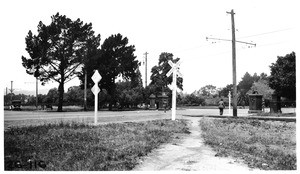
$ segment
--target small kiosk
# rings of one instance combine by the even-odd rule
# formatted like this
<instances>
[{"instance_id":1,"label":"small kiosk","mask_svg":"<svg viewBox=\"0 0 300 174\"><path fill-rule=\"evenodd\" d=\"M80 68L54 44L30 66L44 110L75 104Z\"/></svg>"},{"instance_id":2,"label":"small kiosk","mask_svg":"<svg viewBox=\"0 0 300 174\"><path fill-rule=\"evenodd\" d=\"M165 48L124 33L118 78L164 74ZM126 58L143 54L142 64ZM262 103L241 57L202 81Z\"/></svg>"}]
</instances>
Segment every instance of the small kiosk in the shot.
<instances>
[{"instance_id":1,"label":"small kiosk","mask_svg":"<svg viewBox=\"0 0 300 174\"><path fill-rule=\"evenodd\" d=\"M272 100L270 102L270 113L281 113L281 97L276 94L272 94Z\"/></svg>"},{"instance_id":2,"label":"small kiosk","mask_svg":"<svg viewBox=\"0 0 300 174\"><path fill-rule=\"evenodd\" d=\"M148 109L156 109L155 105L156 97L154 94L152 94L149 96L150 104L150 108Z\"/></svg>"},{"instance_id":3,"label":"small kiosk","mask_svg":"<svg viewBox=\"0 0 300 174\"><path fill-rule=\"evenodd\" d=\"M261 113L262 111L262 99L263 95L261 94L259 94L256 92L257 93L249 94L249 109L248 113Z\"/></svg>"},{"instance_id":4,"label":"small kiosk","mask_svg":"<svg viewBox=\"0 0 300 174\"><path fill-rule=\"evenodd\" d=\"M163 94L158 96L158 100L159 104L158 109L163 109L161 110L168 109L169 109L168 98L168 97L165 92L163 92L161 93Z\"/></svg>"}]
</instances>

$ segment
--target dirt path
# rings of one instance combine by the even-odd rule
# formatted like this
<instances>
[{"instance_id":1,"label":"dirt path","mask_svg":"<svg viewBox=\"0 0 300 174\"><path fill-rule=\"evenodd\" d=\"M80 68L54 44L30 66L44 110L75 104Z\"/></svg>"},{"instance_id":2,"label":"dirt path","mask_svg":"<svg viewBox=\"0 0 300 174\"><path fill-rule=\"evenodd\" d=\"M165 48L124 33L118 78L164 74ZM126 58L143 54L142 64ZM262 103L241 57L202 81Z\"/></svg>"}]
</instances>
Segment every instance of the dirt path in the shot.
<instances>
[{"instance_id":1,"label":"dirt path","mask_svg":"<svg viewBox=\"0 0 300 174\"><path fill-rule=\"evenodd\" d=\"M246 165L231 158L225 158L215 157L216 152L213 152L211 148L205 145L201 137L201 130L198 124L199 118L187 118L191 121L190 128L191 134L190 134L177 144L176 143L163 145L161 148L155 150L150 154L144 158L142 160L140 164L133 169L136 171L148 171L169 170L190 171L213 170L241 170L248 171L252 170Z\"/></svg>"}]
</instances>

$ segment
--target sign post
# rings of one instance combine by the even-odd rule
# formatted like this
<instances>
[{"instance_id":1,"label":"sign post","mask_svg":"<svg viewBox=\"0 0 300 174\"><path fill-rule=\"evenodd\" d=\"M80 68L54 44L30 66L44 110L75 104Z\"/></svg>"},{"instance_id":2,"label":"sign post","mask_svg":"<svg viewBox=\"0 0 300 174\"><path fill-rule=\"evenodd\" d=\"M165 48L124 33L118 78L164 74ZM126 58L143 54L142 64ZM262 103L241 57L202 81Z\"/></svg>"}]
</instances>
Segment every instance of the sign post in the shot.
<instances>
[{"instance_id":1,"label":"sign post","mask_svg":"<svg viewBox=\"0 0 300 174\"><path fill-rule=\"evenodd\" d=\"M172 93L172 120L175 120L176 114L176 96L177 80L177 74L180 77L182 77L182 75L179 71L179 67L181 63L181 61L178 62L174 64L170 59L168 62L171 67L172 67L170 71L166 74L168 78L173 72L173 74Z\"/></svg>"},{"instance_id":2,"label":"sign post","mask_svg":"<svg viewBox=\"0 0 300 174\"><path fill-rule=\"evenodd\" d=\"M92 88L93 89L91 89L93 93L95 96L94 111L95 109L94 116L94 123L95 125L97 124L97 120L98 104L98 94L100 91L100 87L99 89L98 84L102 77L101 76L98 71L99 70L96 70L93 75L92 77L92 81L93 80L95 84Z\"/></svg>"},{"instance_id":3,"label":"sign post","mask_svg":"<svg viewBox=\"0 0 300 174\"><path fill-rule=\"evenodd\" d=\"M231 108L230 110L231 104L231 93L230 90L228 95L229 101L229 110L228 113L230 117L231 114Z\"/></svg>"}]
</instances>

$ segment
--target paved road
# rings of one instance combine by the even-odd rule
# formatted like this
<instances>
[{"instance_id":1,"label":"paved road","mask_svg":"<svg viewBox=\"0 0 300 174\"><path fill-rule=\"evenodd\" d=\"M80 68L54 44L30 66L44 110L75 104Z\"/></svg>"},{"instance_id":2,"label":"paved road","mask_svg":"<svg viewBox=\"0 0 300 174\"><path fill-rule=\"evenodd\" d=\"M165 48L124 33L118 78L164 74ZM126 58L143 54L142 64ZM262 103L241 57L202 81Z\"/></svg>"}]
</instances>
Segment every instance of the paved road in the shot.
<instances>
[{"instance_id":1,"label":"paved road","mask_svg":"<svg viewBox=\"0 0 300 174\"><path fill-rule=\"evenodd\" d=\"M36 111L4 111L4 127L5 129L9 126L31 125L34 124L42 124L54 122L67 121L71 121L89 123L94 123L94 111L84 112L58 112ZM171 111L163 112L165 111L149 110L142 110L138 111L124 111L120 112L114 111L99 111L97 117L99 124L115 122L138 121L142 121L158 119L171 119ZM176 119L187 118L182 115L219 115L218 109L177 109ZM238 116L248 116L248 109L238 109ZM284 109L283 112L295 112L294 109ZM228 109L224 109L224 115L228 115Z\"/></svg>"},{"instance_id":2,"label":"paved road","mask_svg":"<svg viewBox=\"0 0 300 174\"><path fill-rule=\"evenodd\" d=\"M4 121L22 120L37 119L50 119L79 118L83 118L94 117L94 113L93 111L85 112L57 112L37 111L4 111ZM162 116L171 116L171 111L167 111L166 114L164 111L150 110L142 110L140 111L125 111L121 112L113 111L99 111L98 113L98 117L99 121L100 121L102 117L116 117L129 116L136 117L134 116L144 117L161 115ZM177 116L182 116L183 114L196 115L218 115L219 113L218 109L184 109L180 110L181 109L177 110ZM239 109L238 112L239 115L243 115L247 114L248 109ZM228 114L228 110L224 109L224 115Z\"/></svg>"}]
</instances>

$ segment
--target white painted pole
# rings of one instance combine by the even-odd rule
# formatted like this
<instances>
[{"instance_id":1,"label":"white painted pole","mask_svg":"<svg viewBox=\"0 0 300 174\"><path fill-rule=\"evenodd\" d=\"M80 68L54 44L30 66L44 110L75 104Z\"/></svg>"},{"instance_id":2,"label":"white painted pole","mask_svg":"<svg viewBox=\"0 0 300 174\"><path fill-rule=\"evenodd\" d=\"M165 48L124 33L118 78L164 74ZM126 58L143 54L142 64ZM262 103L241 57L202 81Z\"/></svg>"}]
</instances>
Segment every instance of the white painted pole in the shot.
<instances>
[{"instance_id":1,"label":"white painted pole","mask_svg":"<svg viewBox=\"0 0 300 174\"><path fill-rule=\"evenodd\" d=\"M94 122L95 126L97 123L98 107L98 94L100 91L99 86L98 88L98 84L102 77L101 76L98 71L99 70L96 70L93 75L92 78L92 79L94 82L95 83L91 90L93 91L91 92L93 92L95 96L94 109L95 110L94 113Z\"/></svg>"},{"instance_id":2,"label":"white painted pole","mask_svg":"<svg viewBox=\"0 0 300 174\"><path fill-rule=\"evenodd\" d=\"M231 107L230 109L231 105L231 94L230 91L228 95L229 101L229 108L228 113L230 117L231 114Z\"/></svg>"},{"instance_id":3,"label":"white painted pole","mask_svg":"<svg viewBox=\"0 0 300 174\"><path fill-rule=\"evenodd\" d=\"M175 120L176 118L176 82L177 84L176 80L177 82L176 74L177 70L176 68L173 72L173 83L172 98L172 120Z\"/></svg>"},{"instance_id":4,"label":"white painted pole","mask_svg":"<svg viewBox=\"0 0 300 174\"><path fill-rule=\"evenodd\" d=\"M95 109L94 114L94 123L96 126L97 122L98 108L98 94L95 95L95 98L94 111Z\"/></svg>"}]
</instances>

